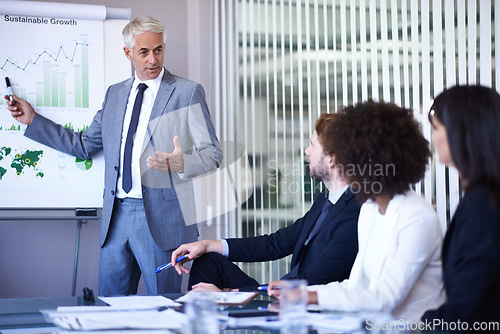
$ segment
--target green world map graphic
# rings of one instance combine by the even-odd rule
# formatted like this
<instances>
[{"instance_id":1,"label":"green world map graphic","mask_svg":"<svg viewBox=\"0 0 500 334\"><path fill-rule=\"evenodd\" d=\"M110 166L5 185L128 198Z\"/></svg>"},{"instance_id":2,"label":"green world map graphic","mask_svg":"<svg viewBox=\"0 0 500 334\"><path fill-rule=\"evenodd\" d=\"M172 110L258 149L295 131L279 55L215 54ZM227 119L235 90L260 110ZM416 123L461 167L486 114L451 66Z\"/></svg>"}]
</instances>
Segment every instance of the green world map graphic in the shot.
<instances>
[{"instance_id":1,"label":"green world map graphic","mask_svg":"<svg viewBox=\"0 0 500 334\"><path fill-rule=\"evenodd\" d=\"M32 168L36 173L36 177L44 178L44 173L39 168L40 160L43 155L43 150L28 150L21 152L15 152L9 147L0 147L0 162L3 162L3 160L10 159L10 166L13 170L18 176L24 174L26 168ZM0 166L0 180L2 180L5 175L10 170Z\"/></svg>"},{"instance_id":2,"label":"green world map graphic","mask_svg":"<svg viewBox=\"0 0 500 334\"><path fill-rule=\"evenodd\" d=\"M41 169L41 162L44 152L43 150L26 150L22 151L14 150L9 147L0 147L0 182L8 172L14 172L18 177L24 174L27 168L31 168L35 172L35 176L42 178L46 175ZM88 159L84 160L76 158L75 163L79 170L86 171L90 170L93 165L93 159Z\"/></svg>"}]
</instances>

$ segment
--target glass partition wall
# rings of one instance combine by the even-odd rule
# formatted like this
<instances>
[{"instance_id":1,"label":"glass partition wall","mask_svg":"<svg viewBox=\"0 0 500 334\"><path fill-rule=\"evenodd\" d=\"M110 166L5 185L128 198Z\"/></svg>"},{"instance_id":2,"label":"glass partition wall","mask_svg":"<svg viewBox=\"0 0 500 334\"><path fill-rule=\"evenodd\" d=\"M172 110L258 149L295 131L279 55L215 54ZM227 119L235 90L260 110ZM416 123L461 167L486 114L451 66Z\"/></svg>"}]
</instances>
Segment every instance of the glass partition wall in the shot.
<instances>
[{"instance_id":1,"label":"glass partition wall","mask_svg":"<svg viewBox=\"0 0 500 334\"><path fill-rule=\"evenodd\" d=\"M309 178L305 151L314 128L314 123L321 113L335 113L340 107L369 99L388 101L412 109L427 139L431 141L431 127L426 117L433 97L446 87L458 84L480 84L493 87L499 86L500 76L495 70L500 57L494 57L500 29L500 3L488 0L274 0L214 0L213 5L213 78L215 93L213 99L217 130L223 141L242 143L248 158L247 163L239 164L234 173L235 184L239 184L241 207L217 218L215 237L239 237L267 234L292 223L309 209L311 203L323 190L323 185ZM434 154L425 178L415 188L435 206L444 229L462 194L457 173L438 163ZM261 282L278 279L288 271L290 257L269 263L241 264L242 268ZM223 191L214 195L224 198Z\"/></svg>"}]
</instances>

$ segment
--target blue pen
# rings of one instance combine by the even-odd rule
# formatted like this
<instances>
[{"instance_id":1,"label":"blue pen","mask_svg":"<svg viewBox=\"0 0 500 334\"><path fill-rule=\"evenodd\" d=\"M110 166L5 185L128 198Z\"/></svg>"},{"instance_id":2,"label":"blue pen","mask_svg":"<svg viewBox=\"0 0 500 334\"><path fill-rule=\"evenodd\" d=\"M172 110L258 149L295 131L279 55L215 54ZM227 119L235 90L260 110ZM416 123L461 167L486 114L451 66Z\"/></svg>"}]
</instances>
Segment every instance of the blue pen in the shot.
<instances>
[{"instance_id":1,"label":"blue pen","mask_svg":"<svg viewBox=\"0 0 500 334\"><path fill-rule=\"evenodd\" d=\"M164 264L160 266L156 269L155 274L159 273L160 272L173 266L172 262L168 262L170 263ZM189 257L188 256L187 254L184 255L176 259L176 263L177 263Z\"/></svg>"},{"instance_id":2,"label":"blue pen","mask_svg":"<svg viewBox=\"0 0 500 334\"><path fill-rule=\"evenodd\" d=\"M262 286L258 286L257 289L259 291L267 291L268 289L268 285L260 285ZM274 289L272 290L279 290L280 288L276 286L272 288Z\"/></svg>"}]
</instances>

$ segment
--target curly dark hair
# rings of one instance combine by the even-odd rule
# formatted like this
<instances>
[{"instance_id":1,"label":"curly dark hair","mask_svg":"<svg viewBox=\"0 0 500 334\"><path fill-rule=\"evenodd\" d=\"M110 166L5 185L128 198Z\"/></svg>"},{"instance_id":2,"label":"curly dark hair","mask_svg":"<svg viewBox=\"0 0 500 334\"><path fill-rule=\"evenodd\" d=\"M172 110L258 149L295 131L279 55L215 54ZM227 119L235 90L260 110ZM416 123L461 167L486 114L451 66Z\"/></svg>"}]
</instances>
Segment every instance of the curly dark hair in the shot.
<instances>
[{"instance_id":1,"label":"curly dark hair","mask_svg":"<svg viewBox=\"0 0 500 334\"><path fill-rule=\"evenodd\" d=\"M402 194L424 177L427 164L431 155L429 143L423 136L418 122L414 119L412 111L398 106L393 103L369 101L346 107L341 111L341 116L326 130L332 132L327 136L332 139L324 145L327 152L332 152L336 158L336 162L343 170L343 174L348 180L360 203L364 202L368 199L374 200L377 195L386 194L392 198L397 194Z\"/></svg>"}]
</instances>

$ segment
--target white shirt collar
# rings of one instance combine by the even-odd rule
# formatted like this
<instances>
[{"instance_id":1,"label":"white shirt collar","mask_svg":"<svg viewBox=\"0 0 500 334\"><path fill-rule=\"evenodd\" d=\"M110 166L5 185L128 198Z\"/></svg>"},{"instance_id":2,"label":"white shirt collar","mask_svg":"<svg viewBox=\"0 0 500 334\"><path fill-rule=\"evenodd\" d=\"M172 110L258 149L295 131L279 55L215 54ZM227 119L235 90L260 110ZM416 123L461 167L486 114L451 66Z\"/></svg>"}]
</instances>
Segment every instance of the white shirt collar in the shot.
<instances>
[{"instance_id":1,"label":"white shirt collar","mask_svg":"<svg viewBox=\"0 0 500 334\"><path fill-rule=\"evenodd\" d=\"M162 68L162 70L158 76L157 78L144 81L141 81L135 73L134 80L132 87L132 91L135 91L140 83L145 83L148 87L148 88L152 90L154 94L155 97L157 93L163 77L166 68Z\"/></svg>"},{"instance_id":2,"label":"white shirt collar","mask_svg":"<svg viewBox=\"0 0 500 334\"><path fill-rule=\"evenodd\" d=\"M345 186L337 190L336 192L332 193L330 191L329 196L329 198L328 198L331 203L336 204L337 202L350 185L345 185Z\"/></svg>"}]
</instances>

